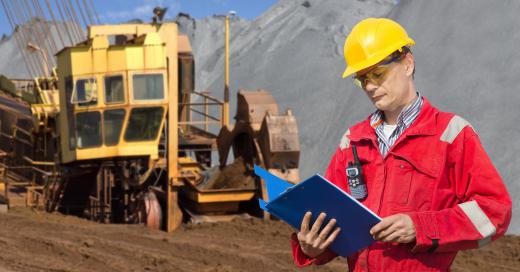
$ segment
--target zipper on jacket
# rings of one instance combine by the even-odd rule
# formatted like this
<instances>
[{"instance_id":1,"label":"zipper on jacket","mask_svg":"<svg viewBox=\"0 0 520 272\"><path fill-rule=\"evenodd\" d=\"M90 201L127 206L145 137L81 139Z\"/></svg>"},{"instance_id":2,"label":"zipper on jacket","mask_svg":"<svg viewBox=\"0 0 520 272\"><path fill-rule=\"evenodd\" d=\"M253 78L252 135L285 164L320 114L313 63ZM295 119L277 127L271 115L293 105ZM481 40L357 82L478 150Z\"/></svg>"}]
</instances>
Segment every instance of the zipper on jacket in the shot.
<instances>
[{"instance_id":1,"label":"zipper on jacket","mask_svg":"<svg viewBox=\"0 0 520 272\"><path fill-rule=\"evenodd\" d=\"M382 208L382 204L384 196L384 194L386 189L387 175L387 171L386 167L387 167L385 163L383 163L383 173L384 171L383 178L383 187L381 192L381 196L379 200L378 215L380 214Z\"/></svg>"},{"instance_id":2,"label":"zipper on jacket","mask_svg":"<svg viewBox=\"0 0 520 272\"><path fill-rule=\"evenodd\" d=\"M386 188L387 174L387 166L385 160L386 162L386 157L384 158L382 158L383 174L383 186L379 200L379 204L377 214L380 215L382 205L384 194ZM380 153L378 155L382 157Z\"/></svg>"},{"instance_id":3,"label":"zipper on jacket","mask_svg":"<svg viewBox=\"0 0 520 272\"><path fill-rule=\"evenodd\" d=\"M386 186L386 174L387 176L386 165L385 161L386 155L384 158L381 154L377 140L375 141L371 141L378 155L378 158L382 160L381 161L383 169L383 186L379 200L379 204L377 212L378 216L379 215L381 210L384 193ZM366 271L369 272L370 270L369 259L370 261L370 252L371 252L369 247L367 247L366 266Z\"/></svg>"}]
</instances>

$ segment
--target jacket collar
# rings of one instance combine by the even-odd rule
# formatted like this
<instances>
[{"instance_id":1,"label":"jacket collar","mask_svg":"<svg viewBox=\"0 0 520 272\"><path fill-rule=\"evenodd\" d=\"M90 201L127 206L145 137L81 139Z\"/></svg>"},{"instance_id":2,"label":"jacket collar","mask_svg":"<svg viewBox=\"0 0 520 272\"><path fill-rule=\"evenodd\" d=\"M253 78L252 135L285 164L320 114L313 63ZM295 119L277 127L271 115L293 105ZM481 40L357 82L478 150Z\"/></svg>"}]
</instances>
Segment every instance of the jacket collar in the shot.
<instances>
[{"instance_id":1,"label":"jacket collar","mask_svg":"<svg viewBox=\"0 0 520 272\"><path fill-rule=\"evenodd\" d=\"M407 136L424 136L433 135L437 134L437 118L438 110L432 106L427 98L423 96L423 105L418 117L404 133ZM370 126L371 115L366 120L350 128L350 135L349 137L352 142L356 142L362 140L372 140L377 143L377 138L374 127Z\"/></svg>"}]
</instances>

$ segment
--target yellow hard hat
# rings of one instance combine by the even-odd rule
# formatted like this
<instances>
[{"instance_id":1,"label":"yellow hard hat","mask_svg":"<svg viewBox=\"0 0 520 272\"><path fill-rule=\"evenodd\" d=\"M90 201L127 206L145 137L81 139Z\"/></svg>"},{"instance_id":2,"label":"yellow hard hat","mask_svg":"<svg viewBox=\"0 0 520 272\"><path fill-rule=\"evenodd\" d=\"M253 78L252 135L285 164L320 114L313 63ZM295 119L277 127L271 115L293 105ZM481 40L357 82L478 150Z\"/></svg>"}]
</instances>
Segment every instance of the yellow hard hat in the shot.
<instances>
[{"instance_id":1,"label":"yellow hard hat","mask_svg":"<svg viewBox=\"0 0 520 272\"><path fill-rule=\"evenodd\" d=\"M383 18L367 18L358 23L352 30L346 39L344 47L344 54L347 67L343 74L343 78L376 64L381 61L394 52L405 46L411 46L415 45L414 40L409 37L405 29L399 24L391 19Z\"/></svg>"}]
</instances>

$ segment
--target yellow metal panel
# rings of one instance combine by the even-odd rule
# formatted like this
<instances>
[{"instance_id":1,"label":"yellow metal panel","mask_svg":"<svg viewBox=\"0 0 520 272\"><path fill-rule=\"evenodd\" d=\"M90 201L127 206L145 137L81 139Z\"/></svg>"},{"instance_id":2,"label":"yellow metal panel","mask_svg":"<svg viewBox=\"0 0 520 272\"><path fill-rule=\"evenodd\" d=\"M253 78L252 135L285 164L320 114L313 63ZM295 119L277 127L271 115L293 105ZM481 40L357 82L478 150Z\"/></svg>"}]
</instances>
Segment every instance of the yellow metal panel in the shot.
<instances>
[{"instance_id":1,"label":"yellow metal panel","mask_svg":"<svg viewBox=\"0 0 520 272\"><path fill-rule=\"evenodd\" d=\"M144 57L145 61L144 66L145 69L158 69L162 68L163 69L167 66L165 65L166 59L164 55L164 46L154 45L152 46L145 46L144 49Z\"/></svg>"},{"instance_id":2,"label":"yellow metal panel","mask_svg":"<svg viewBox=\"0 0 520 272\"><path fill-rule=\"evenodd\" d=\"M126 52L124 48L125 47L121 47L117 46L119 47L110 47L108 51L107 72L115 72L122 71L126 69L127 69Z\"/></svg>"},{"instance_id":3,"label":"yellow metal panel","mask_svg":"<svg viewBox=\"0 0 520 272\"><path fill-rule=\"evenodd\" d=\"M127 66L126 68L130 70L133 69L143 69L144 65L143 56L143 47L141 46L133 46L131 47L126 47L125 51L126 53Z\"/></svg>"},{"instance_id":4,"label":"yellow metal panel","mask_svg":"<svg viewBox=\"0 0 520 272\"><path fill-rule=\"evenodd\" d=\"M72 60L71 58L72 73L75 75L88 74L93 73L92 61L92 57L91 50L87 47L83 47L79 48L72 48Z\"/></svg>"},{"instance_id":5,"label":"yellow metal panel","mask_svg":"<svg viewBox=\"0 0 520 272\"><path fill-rule=\"evenodd\" d=\"M107 51L105 50L94 50L92 51L93 57L92 56L93 62L93 68L92 73L105 73L107 70Z\"/></svg>"},{"instance_id":6,"label":"yellow metal panel","mask_svg":"<svg viewBox=\"0 0 520 272\"><path fill-rule=\"evenodd\" d=\"M93 148L77 149L77 160L97 159L102 158L117 157L119 152L117 146L111 147L102 146L97 148Z\"/></svg>"},{"instance_id":7,"label":"yellow metal panel","mask_svg":"<svg viewBox=\"0 0 520 272\"><path fill-rule=\"evenodd\" d=\"M134 156L150 156L153 158L158 158L158 147L156 141L152 142L147 142L147 144L141 143L137 145L128 145L122 144L115 146L104 146L93 148L77 149L77 160L83 160L105 158L115 157Z\"/></svg>"},{"instance_id":8,"label":"yellow metal panel","mask_svg":"<svg viewBox=\"0 0 520 272\"><path fill-rule=\"evenodd\" d=\"M107 48L109 47L109 43L107 37L105 36L101 36L99 37L95 37L92 42L92 51L91 49L92 57L92 64L93 66L92 73L105 73L107 70Z\"/></svg>"},{"instance_id":9,"label":"yellow metal panel","mask_svg":"<svg viewBox=\"0 0 520 272\"><path fill-rule=\"evenodd\" d=\"M146 145L142 144L136 145L131 145L129 144L120 146L119 148L119 152L121 156L126 156L144 154L149 154L155 157L157 157L158 151L158 145L155 141L150 144Z\"/></svg>"},{"instance_id":10,"label":"yellow metal panel","mask_svg":"<svg viewBox=\"0 0 520 272\"><path fill-rule=\"evenodd\" d=\"M59 69L58 70L58 74L59 78L62 79L64 75L71 75L72 73L71 58L71 48L65 48L57 54L58 65ZM59 82L62 83L62 81L60 80Z\"/></svg>"},{"instance_id":11,"label":"yellow metal panel","mask_svg":"<svg viewBox=\"0 0 520 272\"><path fill-rule=\"evenodd\" d=\"M254 197L254 192L228 192L208 193L204 193L193 191L186 191L187 197L199 203L223 202L240 201L248 201Z\"/></svg>"},{"instance_id":12,"label":"yellow metal panel","mask_svg":"<svg viewBox=\"0 0 520 272\"><path fill-rule=\"evenodd\" d=\"M44 116L55 116L58 112L59 114L59 105L51 104L31 104L31 110L33 114L33 116L37 115Z\"/></svg>"},{"instance_id":13,"label":"yellow metal panel","mask_svg":"<svg viewBox=\"0 0 520 272\"><path fill-rule=\"evenodd\" d=\"M152 69L165 68L166 59L164 55L164 49L162 41L160 37L157 33L152 32L147 34L144 43L144 69Z\"/></svg>"},{"instance_id":14,"label":"yellow metal panel","mask_svg":"<svg viewBox=\"0 0 520 272\"><path fill-rule=\"evenodd\" d=\"M158 45L160 45L159 46L163 44L162 40L158 33L154 32L153 32L146 34L145 38L144 43L145 46Z\"/></svg>"},{"instance_id":15,"label":"yellow metal panel","mask_svg":"<svg viewBox=\"0 0 520 272\"><path fill-rule=\"evenodd\" d=\"M104 107L105 96L104 95L105 91L105 87L104 80L106 74L97 74L95 77L97 81L97 108L103 109ZM106 61L106 53L105 56L103 59ZM106 65L105 67L105 72L106 70ZM105 51L104 51L105 53L107 52Z\"/></svg>"},{"instance_id":16,"label":"yellow metal panel","mask_svg":"<svg viewBox=\"0 0 520 272\"><path fill-rule=\"evenodd\" d=\"M190 157L179 157L178 160L179 163L186 164L197 164L198 162Z\"/></svg>"},{"instance_id":17,"label":"yellow metal panel","mask_svg":"<svg viewBox=\"0 0 520 272\"><path fill-rule=\"evenodd\" d=\"M91 47L95 50L102 49L107 49L109 46L108 36L97 36L92 39L92 43Z\"/></svg>"}]
</instances>

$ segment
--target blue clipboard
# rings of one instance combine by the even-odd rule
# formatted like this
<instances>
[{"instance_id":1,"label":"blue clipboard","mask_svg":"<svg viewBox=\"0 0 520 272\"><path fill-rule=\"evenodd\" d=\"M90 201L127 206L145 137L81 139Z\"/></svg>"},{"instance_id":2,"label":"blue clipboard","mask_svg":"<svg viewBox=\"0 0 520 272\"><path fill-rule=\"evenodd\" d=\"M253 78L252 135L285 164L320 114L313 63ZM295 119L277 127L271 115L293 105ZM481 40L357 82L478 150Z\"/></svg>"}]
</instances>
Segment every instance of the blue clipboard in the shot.
<instances>
[{"instance_id":1,"label":"blue clipboard","mask_svg":"<svg viewBox=\"0 0 520 272\"><path fill-rule=\"evenodd\" d=\"M336 226L340 227L341 231L335 241L330 245L330 249L340 256L347 257L375 242L369 232L374 225L381 221L381 218L345 192L321 176L317 174L295 185L277 177L265 170L255 165L254 170L256 175L262 178L266 183L267 194L270 201L268 203L259 198L259 204L262 209L266 211L289 224L295 228L300 229L301 222L306 211L312 211L312 221L313 223L321 212L327 213L326 223L331 218L336 218Z\"/></svg>"}]
</instances>

